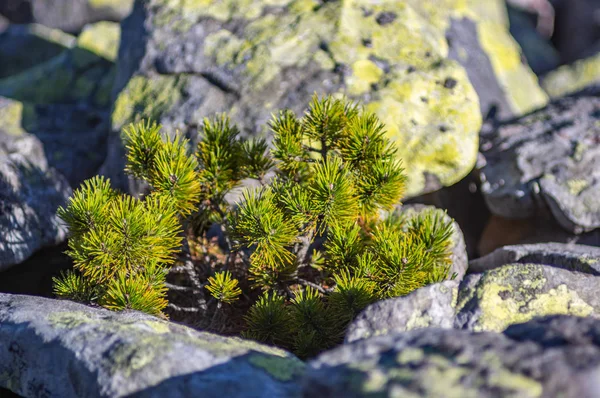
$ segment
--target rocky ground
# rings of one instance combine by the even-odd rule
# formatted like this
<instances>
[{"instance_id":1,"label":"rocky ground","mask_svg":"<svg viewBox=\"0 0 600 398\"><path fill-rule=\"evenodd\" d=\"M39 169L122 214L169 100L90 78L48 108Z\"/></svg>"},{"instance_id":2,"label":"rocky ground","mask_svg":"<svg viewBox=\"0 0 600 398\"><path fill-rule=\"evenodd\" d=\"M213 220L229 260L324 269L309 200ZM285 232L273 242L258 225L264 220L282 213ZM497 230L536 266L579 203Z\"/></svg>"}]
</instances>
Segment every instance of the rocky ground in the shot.
<instances>
[{"instance_id":1,"label":"rocky ground","mask_svg":"<svg viewBox=\"0 0 600 398\"><path fill-rule=\"evenodd\" d=\"M597 20L600 0L509 1L449 0L346 1L268 0L175 1L169 0L0 0L0 319L0 397L121 397L128 396L341 397L395 396L466 397L600 397L600 54L600 27ZM453 265L454 279L422 288L408 295L375 303L358 316L349 327L344 344L304 363L285 351L237 338L219 336L138 313L117 313L51 298L51 277L71 266L65 251L66 231L55 212L83 180L99 173L109 176L116 187L136 193L143 189L124 177L120 128L143 117L155 118L170 131L179 130L193 138L203 117L226 110L247 135L258 135L273 110L286 107L300 113L313 92L345 94L379 115L399 147L408 176L408 211L419 211L423 203L445 209L454 220ZM547 6L555 10L549 38Z\"/></svg>"}]
</instances>

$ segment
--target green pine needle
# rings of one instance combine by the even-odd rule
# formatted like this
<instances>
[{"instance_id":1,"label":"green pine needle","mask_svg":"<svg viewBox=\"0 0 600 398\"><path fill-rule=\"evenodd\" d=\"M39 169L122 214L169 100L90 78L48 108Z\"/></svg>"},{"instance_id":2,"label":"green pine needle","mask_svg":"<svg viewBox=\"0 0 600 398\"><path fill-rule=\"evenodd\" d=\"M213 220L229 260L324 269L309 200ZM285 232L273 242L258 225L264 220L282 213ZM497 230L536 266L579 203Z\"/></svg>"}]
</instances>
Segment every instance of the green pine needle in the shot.
<instances>
[{"instance_id":1,"label":"green pine needle","mask_svg":"<svg viewBox=\"0 0 600 398\"><path fill-rule=\"evenodd\" d=\"M217 272L214 277L208 277L208 285L206 285L206 289L210 292L213 297L219 301L227 304L231 304L238 300L239 296L242 292L238 285L238 280L232 277L231 273L227 271L228 272Z\"/></svg>"}]
</instances>

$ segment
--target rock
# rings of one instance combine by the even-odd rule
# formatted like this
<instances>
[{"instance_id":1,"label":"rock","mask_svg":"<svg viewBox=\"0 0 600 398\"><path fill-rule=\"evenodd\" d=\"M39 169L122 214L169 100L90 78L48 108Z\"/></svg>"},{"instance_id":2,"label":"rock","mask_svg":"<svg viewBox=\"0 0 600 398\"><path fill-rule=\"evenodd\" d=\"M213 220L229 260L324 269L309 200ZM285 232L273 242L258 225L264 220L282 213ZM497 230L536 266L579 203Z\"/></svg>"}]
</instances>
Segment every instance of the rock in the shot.
<instances>
[{"instance_id":1,"label":"rock","mask_svg":"<svg viewBox=\"0 0 600 398\"><path fill-rule=\"evenodd\" d=\"M450 50L445 36L450 16L466 15L468 9L455 6L456 0L444 0L445 6L437 7L414 0L373 4L362 0L354 3L328 2L316 7L299 0L283 0L266 3L235 0L208 3L204 7L192 2L176 3L162 0L136 1L133 12L123 23L121 55L115 87L118 92L112 117L114 131L104 172L115 180L122 170L122 154L119 132L124 125L140 118L157 119L170 133L177 129L194 138L203 117L226 111L247 134L259 134L275 110L287 107L300 114L314 93L342 93L364 104L367 110L376 112L387 125L389 136L397 142L409 176L408 197L458 182L473 166L477 153L475 149L481 118L476 94L463 68L455 61L448 59Z\"/></svg>"},{"instance_id":2,"label":"rock","mask_svg":"<svg viewBox=\"0 0 600 398\"><path fill-rule=\"evenodd\" d=\"M84 102L102 108L110 107L110 94L114 79L114 61L118 47L120 30L118 24L102 22L97 24L86 27L77 40L77 45L49 60L15 75L0 80L0 95L14 99L39 104L74 103L80 103Z\"/></svg>"},{"instance_id":3,"label":"rock","mask_svg":"<svg viewBox=\"0 0 600 398\"><path fill-rule=\"evenodd\" d=\"M483 194L492 213L507 218L523 218L534 217L549 208L556 221L568 231L575 233L590 231L600 226L600 204L597 193L600 188L600 147L598 140L600 136L600 97L600 87L592 87L573 96L555 100L548 107L518 119L502 124L491 134L482 136L481 151L487 163L480 170Z\"/></svg>"},{"instance_id":4,"label":"rock","mask_svg":"<svg viewBox=\"0 0 600 398\"><path fill-rule=\"evenodd\" d=\"M527 244L545 242L554 242L565 243L570 246L576 244L592 246L600 246L600 228L586 233L578 234L569 233L563 228L552 218L545 215L542 217L534 217L522 219L510 219L497 216L492 216L486 226L481 236L478 246L478 254L481 256L488 254L501 247L509 245Z\"/></svg>"},{"instance_id":5,"label":"rock","mask_svg":"<svg viewBox=\"0 0 600 398\"><path fill-rule=\"evenodd\" d=\"M198 331L134 311L117 313L68 301L61 301L30 296L0 294L0 386L24 396L83 397L111 396L162 397L222 397L224 393L232 397L249 397L254 396L287 397L299 396L297 383L304 370L304 364L294 356L282 350L237 338L225 337Z\"/></svg>"},{"instance_id":6,"label":"rock","mask_svg":"<svg viewBox=\"0 0 600 398\"><path fill-rule=\"evenodd\" d=\"M482 272L500 267L507 264L522 263L522 264L531 263L547 265L569 270L586 273L597 276L600 275L600 248L582 245L573 245L558 243L540 243L538 244L531 244L508 246L502 247L487 255L469 262L469 272L475 273Z\"/></svg>"},{"instance_id":7,"label":"rock","mask_svg":"<svg viewBox=\"0 0 600 398\"><path fill-rule=\"evenodd\" d=\"M350 342L376 336L424 328L453 328L458 287L458 281L446 281L440 283L432 284L416 290L406 296L383 300L369 306L354 319L347 329L345 341Z\"/></svg>"},{"instance_id":8,"label":"rock","mask_svg":"<svg viewBox=\"0 0 600 398\"><path fill-rule=\"evenodd\" d=\"M600 82L600 54L577 61L572 64L563 66L547 74L542 81L542 86L547 93L553 98L557 98L580 91L589 86Z\"/></svg>"},{"instance_id":9,"label":"rock","mask_svg":"<svg viewBox=\"0 0 600 398\"><path fill-rule=\"evenodd\" d=\"M344 345L324 353L310 363L303 384L303 396L336 397L393 396L414 397L596 397L598 393L600 324L598 320L573 317L554 317L510 327L504 334L486 332L478 333L461 330L424 329L372 338Z\"/></svg>"},{"instance_id":10,"label":"rock","mask_svg":"<svg viewBox=\"0 0 600 398\"><path fill-rule=\"evenodd\" d=\"M516 8L512 7L508 7L508 12L510 24L510 32L521 48L529 66L536 75L543 75L555 69L561 64L561 60L559 52L553 46L548 37L544 37L536 28L537 23L536 18L532 18L532 15Z\"/></svg>"},{"instance_id":11,"label":"rock","mask_svg":"<svg viewBox=\"0 0 600 398\"><path fill-rule=\"evenodd\" d=\"M0 59L4 60L0 66L0 79L23 71L29 68L44 62L58 55L67 49L72 48L76 42L76 38L72 36L55 29L51 29L41 25L31 24L29 25L11 25L0 34Z\"/></svg>"},{"instance_id":12,"label":"rock","mask_svg":"<svg viewBox=\"0 0 600 398\"><path fill-rule=\"evenodd\" d=\"M36 23L68 32L78 32L87 24L102 21L109 21L118 22L130 13L133 0L16 0L4 0L0 6L0 14L4 15L10 21L17 24Z\"/></svg>"},{"instance_id":13,"label":"rock","mask_svg":"<svg viewBox=\"0 0 600 398\"><path fill-rule=\"evenodd\" d=\"M21 107L0 97L0 118L4 123L0 124L0 232L0 271L23 261L40 248L58 243L66 238L66 230L56 215L57 206L64 205L72 190L65 178L48 165L41 142L34 136L21 131L19 126L10 123L17 120Z\"/></svg>"},{"instance_id":14,"label":"rock","mask_svg":"<svg viewBox=\"0 0 600 398\"><path fill-rule=\"evenodd\" d=\"M600 296L596 287L600 280L599 276L570 271L552 266L536 264L517 264L506 265L478 274L467 275L459 287L455 327L477 331L503 331L508 325L524 322L538 316L558 314L598 317L600 313Z\"/></svg>"},{"instance_id":15,"label":"rock","mask_svg":"<svg viewBox=\"0 0 600 398\"><path fill-rule=\"evenodd\" d=\"M21 101L9 109L20 109L9 117L15 119L8 124L19 130L33 134L42 141L49 165L60 171L69 181L72 187L77 187L83 180L96 174L106 155L106 139L109 128L109 110L111 106L110 96L115 74L114 60L117 54L120 31L118 24L107 22L86 26L71 48L67 48L58 55L18 74L0 80L0 95ZM39 29L36 25L28 29ZM4 117L0 111L0 121Z\"/></svg>"},{"instance_id":16,"label":"rock","mask_svg":"<svg viewBox=\"0 0 600 398\"><path fill-rule=\"evenodd\" d=\"M487 118L503 120L524 114L547 105L548 97L540 87L536 77L527 64L522 62L521 50L508 31L508 19L503 0L493 0L485 2L470 0L469 7L480 14L479 23L475 22L469 18L454 17L446 33L449 44L449 57L459 62L465 69L479 97L481 112Z\"/></svg>"}]
</instances>

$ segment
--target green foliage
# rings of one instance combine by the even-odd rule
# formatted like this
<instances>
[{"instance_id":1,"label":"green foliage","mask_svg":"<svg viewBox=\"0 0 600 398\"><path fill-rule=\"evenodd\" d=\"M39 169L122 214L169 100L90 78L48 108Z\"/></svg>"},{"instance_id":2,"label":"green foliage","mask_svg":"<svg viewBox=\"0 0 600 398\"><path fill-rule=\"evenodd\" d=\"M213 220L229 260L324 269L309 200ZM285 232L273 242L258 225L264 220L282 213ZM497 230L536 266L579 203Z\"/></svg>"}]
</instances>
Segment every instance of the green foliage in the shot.
<instances>
[{"instance_id":1,"label":"green foliage","mask_svg":"<svg viewBox=\"0 0 600 398\"><path fill-rule=\"evenodd\" d=\"M214 277L208 277L208 284L206 287L213 297L220 302L230 304L236 301L242 292L238 285L238 280L233 278L230 272L217 272Z\"/></svg>"},{"instance_id":2,"label":"green foliage","mask_svg":"<svg viewBox=\"0 0 600 398\"><path fill-rule=\"evenodd\" d=\"M182 236L181 217L190 213L198 200L200 188L197 176L197 162L186 154L186 141L179 138L164 140L159 135L160 128L149 123L140 123L128 127L125 131L125 140L128 151L127 172L148 182L151 187L151 193L141 200L113 191L107 178L95 177L86 181L76 190L65 208L59 208L58 214L69 228L70 234L68 254L72 257L75 270L54 279L54 291L57 296L85 302L93 302L113 310L134 309L160 316L167 303L165 281L169 266L173 264L181 246Z\"/></svg>"},{"instance_id":3,"label":"green foliage","mask_svg":"<svg viewBox=\"0 0 600 398\"><path fill-rule=\"evenodd\" d=\"M426 212L410 217L395 213L404 192L405 177L395 149L378 117L343 99L314 97L302 118L287 109L273 116L268 125L273 135L270 144L263 138L246 139L225 114L204 121L194 153L188 153L188 141L179 137L162 139L159 126L148 122L130 126L124 132L129 174L150 184L151 192L142 201L113 191L108 181L98 177L84 183L60 214L71 230L70 251L76 270L54 281L57 296L97 303L111 309L133 308L157 314L165 307L165 277L180 247L182 222L191 241L209 242L208 230L216 224L222 232L223 257L195 255L196 268L206 270L198 283L206 287L210 323L206 328L222 330L214 324L245 324L244 336L293 350L300 357L309 357L342 341L347 324L369 304L381 299L407 294L417 288L449 277L452 227L438 212ZM243 190L234 205L227 199L248 179L254 179L256 187Z\"/></svg>"}]
</instances>

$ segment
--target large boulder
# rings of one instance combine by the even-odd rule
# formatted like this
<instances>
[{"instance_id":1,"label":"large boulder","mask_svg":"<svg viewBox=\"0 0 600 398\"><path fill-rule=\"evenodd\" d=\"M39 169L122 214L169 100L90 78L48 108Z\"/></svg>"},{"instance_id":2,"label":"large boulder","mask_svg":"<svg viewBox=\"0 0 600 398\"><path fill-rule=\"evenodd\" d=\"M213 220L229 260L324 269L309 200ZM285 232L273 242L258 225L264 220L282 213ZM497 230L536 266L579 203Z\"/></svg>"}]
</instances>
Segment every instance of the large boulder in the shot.
<instances>
[{"instance_id":1,"label":"large boulder","mask_svg":"<svg viewBox=\"0 0 600 398\"><path fill-rule=\"evenodd\" d=\"M3 0L0 4L0 15L4 15L9 21L17 24L36 23L68 32L79 32L85 24L103 21L109 21L118 22L131 12L133 0Z\"/></svg>"},{"instance_id":2,"label":"large boulder","mask_svg":"<svg viewBox=\"0 0 600 398\"><path fill-rule=\"evenodd\" d=\"M511 327L503 334L486 332L481 333L459 330L424 329L372 338L345 345L324 353L310 363L303 384L303 396L336 397L541 397L596 397L600 392L598 377L600 373L600 320L559 316L537 320Z\"/></svg>"},{"instance_id":3,"label":"large boulder","mask_svg":"<svg viewBox=\"0 0 600 398\"><path fill-rule=\"evenodd\" d=\"M126 397L221 397L225 395L231 397L299 397L297 382L304 372L304 364L294 356L282 350L237 338L224 337L191 329L134 311L118 313L70 302L28 296L0 294L0 385L26 397Z\"/></svg>"},{"instance_id":4,"label":"large boulder","mask_svg":"<svg viewBox=\"0 0 600 398\"><path fill-rule=\"evenodd\" d=\"M600 295L597 288L600 276L567 270L550 265L514 263L480 273L467 275L459 287L455 327L478 331L501 331L512 324L524 322L539 316L561 314L580 316L600 317Z\"/></svg>"},{"instance_id":5,"label":"large boulder","mask_svg":"<svg viewBox=\"0 0 600 398\"><path fill-rule=\"evenodd\" d=\"M203 117L226 111L247 134L260 134L275 110L288 107L299 114L304 110L314 92L344 94L378 114L386 124L389 136L398 144L409 178L407 194L411 196L457 182L473 168L481 118L477 96L463 67L449 57L451 52L445 35L452 17L466 17L468 9L456 5L454 0L447 0L439 8L413 0L387 1L375 4L367 1L315 3L297 0L277 0L266 2L225 1L204 3L152 0L136 2L132 14L124 21L116 87L117 92L112 119L114 134L105 169L106 175L117 176L122 169L119 131L125 124L141 118L157 119L171 133L177 129L194 138Z\"/></svg>"},{"instance_id":6,"label":"large boulder","mask_svg":"<svg viewBox=\"0 0 600 398\"><path fill-rule=\"evenodd\" d=\"M23 261L40 248L58 243L66 238L66 230L56 215L57 206L64 205L72 192L66 178L49 166L41 142L34 136L23 131L20 125L20 118L23 104L0 98L0 135L0 232L0 271Z\"/></svg>"},{"instance_id":7,"label":"large boulder","mask_svg":"<svg viewBox=\"0 0 600 398\"><path fill-rule=\"evenodd\" d=\"M600 200L597 193L600 188L600 146L597 141L600 134L600 87L594 86L575 95L556 100L543 109L516 120L502 124L491 133L482 135L481 150L487 164L480 169L483 194L492 213L507 218L527 218L542 214L548 207L558 223L568 231L575 233L589 231L600 227Z\"/></svg>"}]
</instances>

